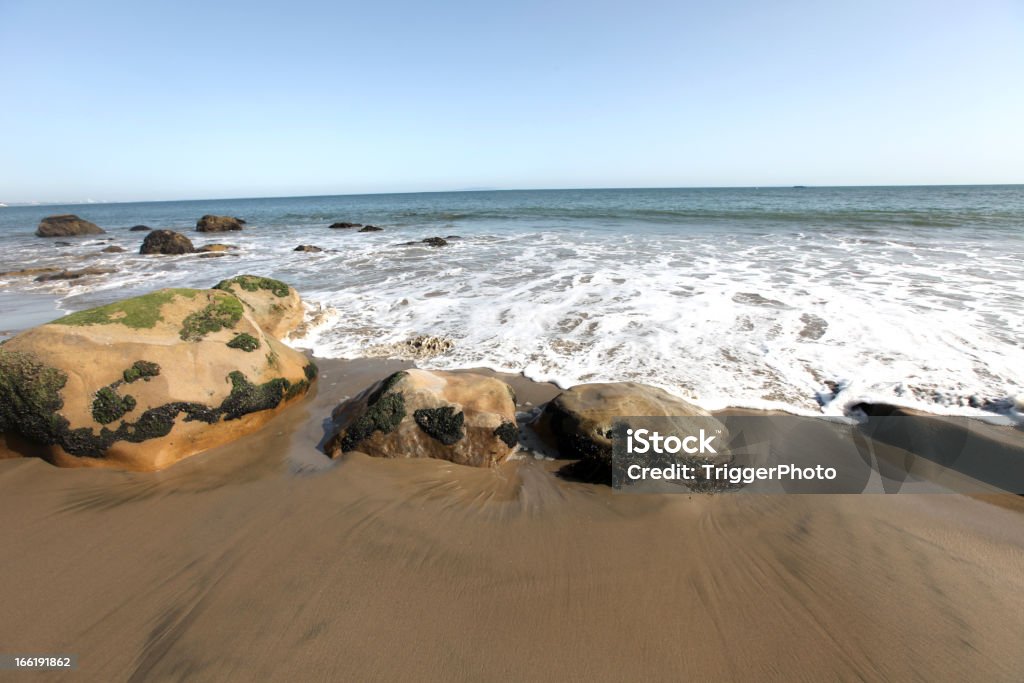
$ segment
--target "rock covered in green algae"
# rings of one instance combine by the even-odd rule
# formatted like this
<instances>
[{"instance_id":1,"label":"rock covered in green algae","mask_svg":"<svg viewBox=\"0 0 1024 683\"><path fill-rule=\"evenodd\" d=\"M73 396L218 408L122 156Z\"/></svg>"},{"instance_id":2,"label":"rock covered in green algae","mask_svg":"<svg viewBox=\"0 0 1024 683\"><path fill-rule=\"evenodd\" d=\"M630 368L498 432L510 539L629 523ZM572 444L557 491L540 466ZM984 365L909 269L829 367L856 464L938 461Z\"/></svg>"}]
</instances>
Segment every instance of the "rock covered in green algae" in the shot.
<instances>
[{"instance_id":1,"label":"rock covered in green algae","mask_svg":"<svg viewBox=\"0 0 1024 683\"><path fill-rule=\"evenodd\" d=\"M473 466L492 466L505 460L518 446L518 430L515 420L515 399L510 387L499 379L468 373L457 373L413 369L396 373L371 387L355 398L338 406L333 413L333 432L324 449L332 457L355 450L377 457L396 458L430 457Z\"/></svg>"},{"instance_id":2,"label":"rock covered in green algae","mask_svg":"<svg viewBox=\"0 0 1024 683\"><path fill-rule=\"evenodd\" d=\"M39 446L39 454L60 465L101 465L142 470L161 469L185 457L232 440L259 427L282 406L304 394L316 377L316 369L305 357L264 333L233 295L219 290L168 289L73 314L17 335L0 348L0 430L17 433ZM243 335L256 341L267 353L245 353L228 344Z\"/></svg>"}]
</instances>

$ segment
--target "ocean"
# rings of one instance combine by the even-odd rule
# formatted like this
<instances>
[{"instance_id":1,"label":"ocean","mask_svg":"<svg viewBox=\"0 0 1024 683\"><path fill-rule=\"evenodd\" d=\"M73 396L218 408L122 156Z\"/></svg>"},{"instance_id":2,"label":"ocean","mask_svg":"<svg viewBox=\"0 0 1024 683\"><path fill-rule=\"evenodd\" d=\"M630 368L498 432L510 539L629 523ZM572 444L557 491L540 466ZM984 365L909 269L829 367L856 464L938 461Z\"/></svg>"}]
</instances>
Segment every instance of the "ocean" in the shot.
<instances>
[{"instance_id":1,"label":"ocean","mask_svg":"<svg viewBox=\"0 0 1024 683\"><path fill-rule=\"evenodd\" d=\"M631 380L657 385L712 410L728 406L786 410L802 414L842 414L861 401L884 401L940 412L968 414L1005 410L1024 392L1024 186L577 190L467 192L0 207L0 272L29 267L110 267L117 272L69 281L37 282L31 277L0 277L0 330L13 331L71 312L162 287L208 287L234 274L253 273L283 279L327 315L295 344L325 358L394 355L402 343L422 334L450 341L447 352L417 362L428 368L488 367L566 386L581 382ZM128 232L135 223L185 232L197 246L222 241L239 247L221 258L138 255L144 233ZM32 234L41 217L70 212L101 225L108 235L68 239L68 247ZM194 233L196 219L207 213L239 216L248 222L243 232L209 234ZM335 220L374 224L385 229L374 233L327 229ZM446 247L406 246L405 242L455 235ZM293 252L300 243L322 247L321 253ZM126 253L99 253L111 243L125 247Z\"/></svg>"}]
</instances>

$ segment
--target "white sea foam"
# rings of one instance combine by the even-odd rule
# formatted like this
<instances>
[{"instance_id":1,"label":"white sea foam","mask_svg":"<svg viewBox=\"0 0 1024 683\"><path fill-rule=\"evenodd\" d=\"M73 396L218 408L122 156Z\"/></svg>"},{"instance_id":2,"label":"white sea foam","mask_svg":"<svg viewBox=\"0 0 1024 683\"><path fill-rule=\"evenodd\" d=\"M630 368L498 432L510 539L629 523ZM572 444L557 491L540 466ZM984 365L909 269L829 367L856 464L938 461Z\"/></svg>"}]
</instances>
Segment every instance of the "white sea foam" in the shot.
<instances>
[{"instance_id":1,"label":"white sea foam","mask_svg":"<svg viewBox=\"0 0 1024 683\"><path fill-rule=\"evenodd\" d=\"M411 224L365 234L301 225L248 229L241 235L195 240L236 242L242 248L221 258L143 257L134 253L140 236L124 232L110 235L130 252L97 256L104 243L86 241L58 251L32 237L11 243L13 258L32 266L110 264L120 270L106 277L41 284L25 278L8 278L1 284L20 291L50 292L65 310L76 310L164 286L210 286L225 277L244 272L267 274L295 285L306 300L334 310L292 343L326 357L358 357L418 335L445 337L455 344L450 351L419 363L430 368L489 367L567 386L584 381L634 380L657 385L709 408L740 406L837 415L859 401L888 401L938 412L979 413L982 403L1024 394L1024 310L1018 290L1024 279L1021 238L1006 233L996 240L964 230L927 229L875 230L716 230L569 229L540 219L532 225L425 228ZM457 231L465 237L441 249L401 245L405 241ZM325 252L310 254L291 251L298 243L321 245Z\"/></svg>"}]
</instances>

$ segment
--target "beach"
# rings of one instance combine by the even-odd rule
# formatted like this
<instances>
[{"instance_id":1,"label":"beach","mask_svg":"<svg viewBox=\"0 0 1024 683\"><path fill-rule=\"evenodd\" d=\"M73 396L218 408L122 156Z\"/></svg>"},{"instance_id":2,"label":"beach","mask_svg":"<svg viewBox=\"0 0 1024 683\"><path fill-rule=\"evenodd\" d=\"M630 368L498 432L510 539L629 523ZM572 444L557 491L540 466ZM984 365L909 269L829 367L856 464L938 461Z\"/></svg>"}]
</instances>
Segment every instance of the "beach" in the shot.
<instances>
[{"instance_id":1,"label":"beach","mask_svg":"<svg viewBox=\"0 0 1024 683\"><path fill-rule=\"evenodd\" d=\"M42 680L898 680L1017 680L1024 662L1024 505L1016 492L1021 457L1020 302L1003 284L1019 275L1017 212L984 209L993 197L1019 201L1020 189L988 188L964 195L938 190L830 192L802 214L782 191L672 194L529 193L494 203L482 197L310 198L223 202L227 231L210 235L192 228L203 202L87 207L109 230L62 240L36 238L24 225L43 209L24 207L0 216L3 387L18 405L2 414L13 428L0 435L0 509L3 513L0 653L76 655L77 671L34 673ZM577 476L543 411L577 384L610 381L657 407L660 396L703 420L768 417L763 435L799 464L830 457L843 473L829 494L794 494L779 486L635 495ZM473 467L387 448L384 438L405 423L414 441L452 459L465 418L467 442L485 443L497 465ZM913 429L864 436L878 470L861 482L864 452L841 431L898 412ZM139 253L148 233L177 229L195 247L170 256ZM338 438L338 406L358 407L370 424L348 447ZM968 430L993 479L956 464ZM383 395L401 403L395 424L373 411ZM462 402L451 441L439 426ZM694 203L666 213L665 202Z\"/></svg>"},{"instance_id":2,"label":"beach","mask_svg":"<svg viewBox=\"0 0 1024 683\"><path fill-rule=\"evenodd\" d=\"M488 470L429 460L380 460L353 453L333 462L315 450L324 433L323 418L339 400L407 363L370 361L323 361L316 393L273 419L261 431L153 474L56 468L36 458L0 460L3 561L1 640L7 650L78 654L77 672L36 674L41 680L430 680L686 678L1016 680L1024 660L1018 641L1024 624L1024 528L1018 496L979 498L955 495L621 495L604 486L570 482L555 475L559 462L522 457ZM514 379L521 407L550 399L555 387Z\"/></svg>"}]
</instances>

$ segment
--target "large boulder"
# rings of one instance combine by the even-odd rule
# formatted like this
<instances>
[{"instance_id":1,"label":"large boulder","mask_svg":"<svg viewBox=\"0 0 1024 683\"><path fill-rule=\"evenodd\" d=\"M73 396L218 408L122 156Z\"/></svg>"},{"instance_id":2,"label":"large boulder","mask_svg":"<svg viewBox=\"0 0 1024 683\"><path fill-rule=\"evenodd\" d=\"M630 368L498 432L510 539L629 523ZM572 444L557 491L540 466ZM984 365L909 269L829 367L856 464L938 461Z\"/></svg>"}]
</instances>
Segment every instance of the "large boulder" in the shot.
<instances>
[{"instance_id":1,"label":"large boulder","mask_svg":"<svg viewBox=\"0 0 1024 683\"><path fill-rule=\"evenodd\" d=\"M304 308L300 297L296 290L283 282L269 278L252 275L240 275L220 282L213 288L231 293L241 300L246 306L250 315L264 331L278 339L283 339L302 324L304 317Z\"/></svg>"},{"instance_id":2,"label":"large boulder","mask_svg":"<svg viewBox=\"0 0 1024 683\"><path fill-rule=\"evenodd\" d=\"M583 480L610 484L612 480L612 430L616 423L624 422L635 428L647 426L642 420L623 420L623 418L675 418L671 423L675 431L695 434L712 424L720 443L727 441L727 432L723 424L713 419L710 413L658 388L633 382L581 384L568 389L546 404L534 428L546 441L557 449L560 457L577 461L565 470L567 474ZM654 421L656 426L663 424L664 420Z\"/></svg>"},{"instance_id":3,"label":"large boulder","mask_svg":"<svg viewBox=\"0 0 1024 683\"><path fill-rule=\"evenodd\" d=\"M189 254L195 251L194 245L188 237L175 231L162 229L148 232L140 248L140 254L151 254L174 255Z\"/></svg>"},{"instance_id":4,"label":"large boulder","mask_svg":"<svg viewBox=\"0 0 1024 683\"><path fill-rule=\"evenodd\" d=\"M62 237L83 235L104 234L104 230L95 224L77 216L68 214L51 216L44 218L37 227L36 235L42 237Z\"/></svg>"},{"instance_id":5,"label":"large boulder","mask_svg":"<svg viewBox=\"0 0 1024 683\"><path fill-rule=\"evenodd\" d=\"M435 372L412 369L396 373L371 387L353 399L338 406L333 413L333 432L325 445L325 452L333 458L344 452L357 451L376 457L393 458L436 458L470 466L488 467L504 461L518 445L518 430L515 420L515 399L511 388L499 379L468 373Z\"/></svg>"},{"instance_id":6,"label":"large boulder","mask_svg":"<svg viewBox=\"0 0 1024 683\"><path fill-rule=\"evenodd\" d=\"M204 215L197 221L196 230L200 232L221 232L242 230L245 221L236 217L209 215Z\"/></svg>"},{"instance_id":7,"label":"large boulder","mask_svg":"<svg viewBox=\"0 0 1024 683\"><path fill-rule=\"evenodd\" d=\"M60 466L103 466L137 470L162 469L186 457L230 441L258 428L287 403L303 395L317 376L315 367L303 356L262 331L236 297L218 290L167 289L90 310L79 312L19 334L0 347L0 431L19 435L30 446L29 454L39 455Z\"/></svg>"}]
</instances>

